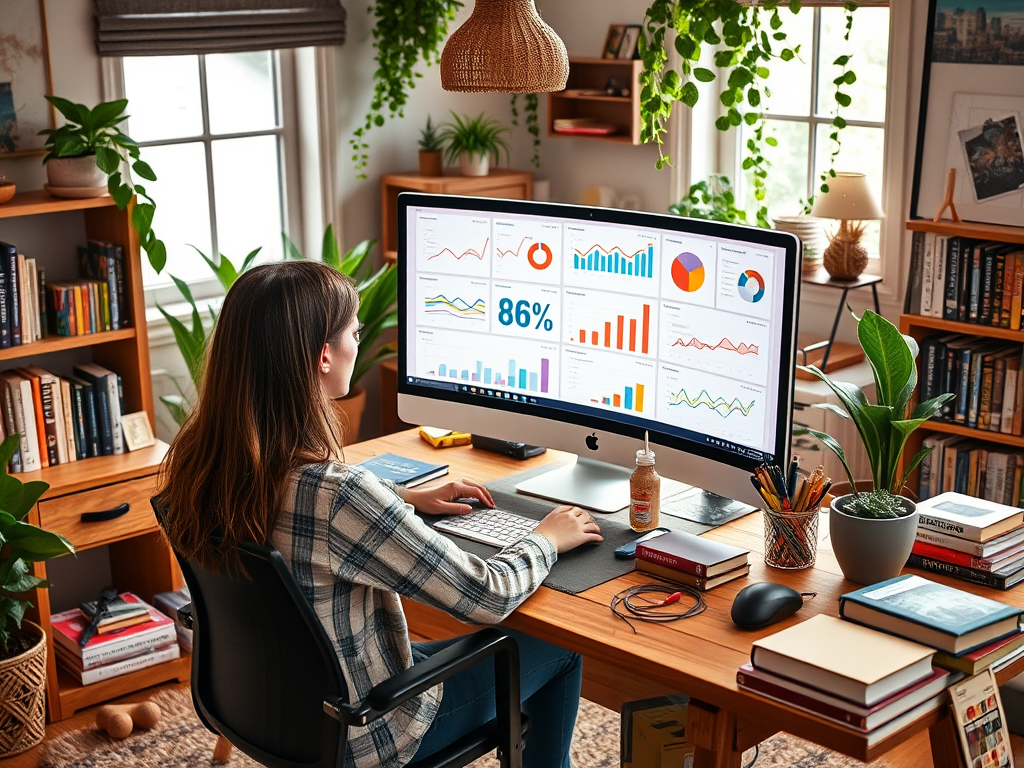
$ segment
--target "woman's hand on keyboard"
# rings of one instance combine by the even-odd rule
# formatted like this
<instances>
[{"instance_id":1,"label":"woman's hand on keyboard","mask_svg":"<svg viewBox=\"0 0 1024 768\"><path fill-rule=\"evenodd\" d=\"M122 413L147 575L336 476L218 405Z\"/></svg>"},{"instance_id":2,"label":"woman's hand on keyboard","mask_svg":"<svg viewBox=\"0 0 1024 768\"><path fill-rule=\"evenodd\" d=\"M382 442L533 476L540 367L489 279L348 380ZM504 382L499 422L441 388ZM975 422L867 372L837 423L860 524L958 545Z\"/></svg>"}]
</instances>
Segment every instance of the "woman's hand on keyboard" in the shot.
<instances>
[{"instance_id":1,"label":"woman's hand on keyboard","mask_svg":"<svg viewBox=\"0 0 1024 768\"><path fill-rule=\"evenodd\" d=\"M474 507L466 503L455 503L457 499L467 498L478 499L486 507L493 508L495 505L490 493L483 485L467 479L462 479L423 489L406 489L403 494L403 499L424 514L437 515L463 515L474 511Z\"/></svg>"},{"instance_id":2,"label":"woman's hand on keyboard","mask_svg":"<svg viewBox=\"0 0 1024 768\"><path fill-rule=\"evenodd\" d=\"M546 537L556 548L559 554L569 551L582 544L603 541L599 527L587 511L578 507L562 505L552 510L532 532Z\"/></svg>"}]
</instances>

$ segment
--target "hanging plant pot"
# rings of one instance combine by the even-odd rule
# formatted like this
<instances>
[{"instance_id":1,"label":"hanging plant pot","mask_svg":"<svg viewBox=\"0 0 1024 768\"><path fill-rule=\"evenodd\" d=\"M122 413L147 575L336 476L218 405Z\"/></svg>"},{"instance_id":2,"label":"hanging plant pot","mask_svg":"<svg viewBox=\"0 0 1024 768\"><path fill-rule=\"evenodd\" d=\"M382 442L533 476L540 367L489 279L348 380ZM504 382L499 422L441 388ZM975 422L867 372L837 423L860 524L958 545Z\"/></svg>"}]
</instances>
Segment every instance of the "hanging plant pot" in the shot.
<instances>
[{"instance_id":1,"label":"hanging plant pot","mask_svg":"<svg viewBox=\"0 0 1024 768\"><path fill-rule=\"evenodd\" d=\"M61 197L98 197L108 194L107 183L107 175L97 166L95 154L73 157L51 158L45 165L48 182L46 188L51 194Z\"/></svg>"},{"instance_id":2,"label":"hanging plant pot","mask_svg":"<svg viewBox=\"0 0 1024 768\"><path fill-rule=\"evenodd\" d=\"M483 154L472 154L464 152L460 154L460 170L462 175L467 176L487 176L489 172L489 155L485 153Z\"/></svg>"},{"instance_id":3,"label":"hanging plant pot","mask_svg":"<svg viewBox=\"0 0 1024 768\"><path fill-rule=\"evenodd\" d=\"M21 631L13 633L11 643L19 636L28 641L29 647L16 656L0 661L0 689L3 693L4 704L0 709L0 760L19 754L39 744L45 735L45 717L46 649L45 636L40 626L24 620Z\"/></svg>"},{"instance_id":4,"label":"hanging plant pot","mask_svg":"<svg viewBox=\"0 0 1024 768\"><path fill-rule=\"evenodd\" d=\"M335 401L345 415L347 423L345 430L345 443L350 445L358 441L361 422L366 406L366 391L361 387L353 386L347 396Z\"/></svg>"},{"instance_id":5,"label":"hanging plant pot","mask_svg":"<svg viewBox=\"0 0 1024 768\"><path fill-rule=\"evenodd\" d=\"M432 152L419 151L419 169L421 175L431 177L441 176L443 173L443 151L430 151Z\"/></svg>"}]
</instances>

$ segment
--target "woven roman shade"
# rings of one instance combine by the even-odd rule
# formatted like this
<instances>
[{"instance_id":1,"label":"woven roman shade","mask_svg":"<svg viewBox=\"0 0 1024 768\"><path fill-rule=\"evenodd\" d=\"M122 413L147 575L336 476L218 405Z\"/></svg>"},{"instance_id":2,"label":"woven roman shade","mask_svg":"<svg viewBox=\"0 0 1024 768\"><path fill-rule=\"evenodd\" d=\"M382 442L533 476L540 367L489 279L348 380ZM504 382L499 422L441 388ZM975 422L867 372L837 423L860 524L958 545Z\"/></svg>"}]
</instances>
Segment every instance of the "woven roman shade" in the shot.
<instances>
[{"instance_id":1,"label":"woven roman shade","mask_svg":"<svg viewBox=\"0 0 1024 768\"><path fill-rule=\"evenodd\" d=\"M96 0L96 47L100 56L135 56L218 53L316 46L339 45L344 42L346 13L339 0Z\"/></svg>"}]
</instances>

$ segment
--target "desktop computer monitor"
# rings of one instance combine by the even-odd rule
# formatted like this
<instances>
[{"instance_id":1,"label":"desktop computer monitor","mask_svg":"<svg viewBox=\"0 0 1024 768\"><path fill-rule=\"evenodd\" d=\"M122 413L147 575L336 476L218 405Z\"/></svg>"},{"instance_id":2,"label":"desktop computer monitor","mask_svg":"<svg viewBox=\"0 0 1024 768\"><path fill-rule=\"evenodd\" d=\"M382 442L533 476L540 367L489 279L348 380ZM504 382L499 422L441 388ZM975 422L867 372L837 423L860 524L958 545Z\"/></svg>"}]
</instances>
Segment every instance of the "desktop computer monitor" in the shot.
<instances>
[{"instance_id":1,"label":"desktop computer monitor","mask_svg":"<svg viewBox=\"0 0 1024 768\"><path fill-rule=\"evenodd\" d=\"M522 492L609 512L628 505L628 478L647 431L661 475L757 505L760 501L746 476L762 460L784 464L789 455L801 242L788 233L665 215L561 204L409 193L398 196L399 352L398 408L401 419L577 453L577 462L517 485Z\"/></svg>"}]
</instances>

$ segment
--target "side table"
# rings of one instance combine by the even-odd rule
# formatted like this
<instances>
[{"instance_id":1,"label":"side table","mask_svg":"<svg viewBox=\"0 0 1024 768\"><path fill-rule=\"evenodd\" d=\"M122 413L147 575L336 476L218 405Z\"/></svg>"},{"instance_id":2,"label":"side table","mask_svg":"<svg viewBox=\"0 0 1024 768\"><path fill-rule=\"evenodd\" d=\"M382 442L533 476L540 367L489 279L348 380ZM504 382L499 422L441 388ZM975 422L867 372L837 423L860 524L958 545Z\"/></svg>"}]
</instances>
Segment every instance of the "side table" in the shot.
<instances>
[{"instance_id":1,"label":"side table","mask_svg":"<svg viewBox=\"0 0 1024 768\"><path fill-rule=\"evenodd\" d=\"M864 274L852 280L840 280L832 277L822 266L817 271L803 274L802 279L803 284L821 286L837 289L842 291L828 341L821 341L799 349L799 353L803 356L802 364L807 365L807 353L824 349L824 356L820 367L821 371L827 371L827 366L843 311L846 306L848 294L851 290L870 286L872 292L875 312L880 314L880 308L876 285L882 281L882 276Z\"/></svg>"}]
</instances>

